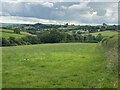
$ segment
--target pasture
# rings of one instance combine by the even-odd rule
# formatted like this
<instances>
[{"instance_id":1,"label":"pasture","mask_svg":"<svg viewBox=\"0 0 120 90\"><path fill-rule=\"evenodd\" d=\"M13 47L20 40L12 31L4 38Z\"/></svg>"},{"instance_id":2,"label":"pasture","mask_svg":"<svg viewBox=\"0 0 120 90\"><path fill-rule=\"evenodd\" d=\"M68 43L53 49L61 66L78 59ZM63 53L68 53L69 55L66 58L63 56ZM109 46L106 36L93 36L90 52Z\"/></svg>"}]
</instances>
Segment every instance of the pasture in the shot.
<instances>
[{"instance_id":1,"label":"pasture","mask_svg":"<svg viewBox=\"0 0 120 90\"><path fill-rule=\"evenodd\" d=\"M100 32L92 33L92 35L97 36L99 33L103 35L104 36L110 36L117 35L119 33L115 31L102 31Z\"/></svg>"},{"instance_id":2,"label":"pasture","mask_svg":"<svg viewBox=\"0 0 120 90\"><path fill-rule=\"evenodd\" d=\"M108 63L105 56L104 55L103 51L100 46L96 43L60 43L58 44L46 44L34 45L24 46L2 47L2 58L3 78L2 85L3 83L3 88L94 88L105 88L109 87L110 88L117 87L116 81L116 78L112 72L112 75L107 67Z\"/></svg>"},{"instance_id":3,"label":"pasture","mask_svg":"<svg viewBox=\"0 0 120 90\"><path fill-rule=\"evenodd\" d=\"M109 31L102 31L93 33L89 33L93 35L93 36L97 36L99 33L106 37L113 36L113 35L117 35L119 33L116 31L111 31L107 30ZM86 34L81 34L84 35L88 35Z\"/></svg>"},{"instance_id":4,"label":"pasture","mask_svg":"<svg viewBox=\"0 0 120 90\"><path fill-rule=\"evenodd\" d=\"M29 33L25 32L21 32L21 34L15 34L13 30L5 29L0 29L0 37L8 38L11 37L19 38L24 37L27 35L31 35Z\"/></svg>"}]
</instances>

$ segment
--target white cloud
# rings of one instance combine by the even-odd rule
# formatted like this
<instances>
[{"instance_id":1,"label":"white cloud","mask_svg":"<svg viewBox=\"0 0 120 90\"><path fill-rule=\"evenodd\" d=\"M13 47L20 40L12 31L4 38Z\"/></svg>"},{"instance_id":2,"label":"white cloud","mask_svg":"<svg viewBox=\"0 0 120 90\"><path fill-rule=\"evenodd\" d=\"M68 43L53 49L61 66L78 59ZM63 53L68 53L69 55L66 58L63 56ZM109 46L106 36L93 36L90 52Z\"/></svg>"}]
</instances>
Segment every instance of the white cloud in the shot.
<instances>
[{"instance_id":1,"label":"white cloud","mask_svg":"<svg viewBox=\"0 0 120 90\"><path fill-rule=\"evenodd\" d=\"M51 7L49 8L53 7L53 3L49 2L44 2L46 3L41 4L46 7Z\"/></svg>"},{"instance_id":2,"label":"white cloud","mask_svg":"<svg viewBox=\"0 0 120 90\"><path fill-rule=\"evenodd\" d=\"M65 10L67 9L67 7L63 6L60 7Z\"/></svg>"},{"instance_id":3,"label":"white cloud","mask_svg":"<svg viewBox=\"0 0 120 90\"><path fill-rule=\"evenodd\" d=\"M99 17L97 14L97 12L91 12L93 13L89 12L87 14L83 15L83 16L89 20L89 19L92 20L100 18Z\"/></svg>"},{"instance_id":4,"label":"white cloud","mask_svg":"<svg viewBox=\"0 0 120 90\"><path fill-rule=\"evenodd\" d=\"M110 17L114 16L113 15L113 11L111 9L107 9L106 12L105 16Z\"/></svg>"},{"instance_id":5,"label":"white cloud","mask_svg":"<svg viewBox=\"0 0 120 90\"><path fill-rule=\"evenodd\" d=\"M72 19L85 23L85 22L87 23L91 23L89 24L94 23L102 23L104 22L109 24L110 23L115 23L113 24L117 23L117 19L118 21L117 16L118 12L117 11L118 8L116 7L118 6L117 3L99 3L101 2L97 3L84 2L82 3L73 5L69 7L67 12L68 12L67 16L72 18L70 19L74 18Z\"/></svg>"},{"instance_id":6,"label":"white cloud","mask_svg":"<svg viewBox=\"0 0 120 90\"><path fill-rule=\"evenodd\" d=\"M106 19L110 22L117 21L118 19L117 15L118 17L118 14L114 13L114 11L110 9L107 9L106 12L105 17L106 15Z\"/></svg>"},{"instance_id":7,"label":"white cloud","mask_svg":"<svg viewBox=\"0 0 120 90\"><path fill-rule=\"evenodd\" d=\"M86 9L90 8L86 5L90 2L82 2L79 4L70 6L68 9L73 10L80 10Z\"/></svg>"}]
</instances>

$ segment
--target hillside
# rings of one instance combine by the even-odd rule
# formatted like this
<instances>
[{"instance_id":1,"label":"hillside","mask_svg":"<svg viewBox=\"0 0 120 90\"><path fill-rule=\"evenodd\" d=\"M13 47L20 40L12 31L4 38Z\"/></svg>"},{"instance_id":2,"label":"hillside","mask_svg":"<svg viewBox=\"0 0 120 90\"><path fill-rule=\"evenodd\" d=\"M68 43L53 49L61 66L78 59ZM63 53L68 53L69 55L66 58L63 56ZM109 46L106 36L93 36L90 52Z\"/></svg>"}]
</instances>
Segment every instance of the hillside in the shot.
<instances>
[{"instance_id":1,"label":"hillside","mask_svg":"<svg viewBox=\"0 0 120 90\"><path fill-rule=\"evenodd\" d=\"M116 31L104 31L100 32L92 33L92 35L97 36L99 33L103 35L104 36L110 36L117 35L119 33Z\"/></svg>"},{"instance_id":2,"label":"hillside","mask_svg":"<svg viewBox=\"0 0 120 90\"><path fill-rule=\"evenodd\" d=\"M103 35L104 36L108 36L106 37L116 35L119 33L116 31L112 31L106 30L108 31L102 31L93 33L89 33L95 36L97 36L99 33ZM84 34L82 35L86 35L88 34Z\"/></svg>"},{"instance_id":3,"label":"hillside","mask_svg":"<svg viewBox=\"0 0 120 90\"><path fill-rule=\"evenodd\" d=\"M110 72L112 76L116 77L116 79L114 81L114 85L119 84L117 82L118 78L117 80L118 74L118 62L119 64L118 59L118 55L119 53L118 52L120 47L118 43L118 40L120 43L120 40L118 39L118 35L113 35L113 36L105 38L101 41L101 45L104 51L105 55L107 59L107 69L105 70L108 70L109 74Z\"/></svg>"},{"instance_id":4,"label":"hillside","mask_svg":"<svg viewBox=\"0 0 120 90\"><path fill-rule=\"evenodd\" d=\"M22 32L19 34L15 34L13 30L5 29L0 29L0 37L8 38L11 37L19 38L23 37L27 35L31 35L30 34L26 32Z\"/></svg>"}]
</instances>

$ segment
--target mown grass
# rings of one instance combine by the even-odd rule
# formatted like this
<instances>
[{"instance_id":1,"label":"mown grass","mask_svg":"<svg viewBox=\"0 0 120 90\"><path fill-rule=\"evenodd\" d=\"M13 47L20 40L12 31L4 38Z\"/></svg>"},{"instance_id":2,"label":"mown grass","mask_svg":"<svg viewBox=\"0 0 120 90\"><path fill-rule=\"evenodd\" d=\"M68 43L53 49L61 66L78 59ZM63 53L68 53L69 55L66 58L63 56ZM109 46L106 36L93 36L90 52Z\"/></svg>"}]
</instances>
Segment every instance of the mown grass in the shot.
<instances>
[{"instance_id":1,"label":"mown grass","mask_svg":"<svg viewBox=\"0 0 120 90\"><path fill-rule=\"evenodd\" d=\"M8 38L11 37L19 38L24 37L27 35L31 35L25 32L21 32L21 34L15 34L13 30L4 29L0 29L0 37Z\"/></svg>"},{"instance_id":2,"label":"mown grass","mask_svg":"<svg viewBox=\"0 0 120 90\"><path fill-rule=\"evenodd\" d=\"M2 53L3 77L3 88L78 88L91 88L95 87L99 88L103 87L107 88L108 86L109 88L118 87L114 84L115 76L111 74L107 68L107 62L105 57L101 48L98 44L92 43L70 43L66 44L62 43L64 44L49 44L33 45L27 46L7 47L3 47L2 49L3 55Z\"/></svg>"}]
</instances>

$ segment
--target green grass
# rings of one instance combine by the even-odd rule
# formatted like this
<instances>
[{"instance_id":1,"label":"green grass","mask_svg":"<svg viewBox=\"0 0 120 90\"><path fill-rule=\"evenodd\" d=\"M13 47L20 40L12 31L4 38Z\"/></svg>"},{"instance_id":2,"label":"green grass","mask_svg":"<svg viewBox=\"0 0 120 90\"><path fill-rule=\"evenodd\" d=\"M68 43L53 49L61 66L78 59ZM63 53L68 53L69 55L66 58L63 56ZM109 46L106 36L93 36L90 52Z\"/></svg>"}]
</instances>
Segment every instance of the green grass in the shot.
<instances>
[{"instance_id":1,"label":"green grass","mask_svg":"<svg viewBox=\"0 0 120 90\"><path fill-rule=\"evenodd\" d=\"M110 36L117 35L119 33L116 31L100 31L102 32L90 33L95 36L96 36L100 33L104 36ZM85 33L84 35L86 35Z\"/></svg>"},{"instance_id":2,"label":"green grass","mask_svg":"<svg viewBox=\"0 0 120 90\"><path fill-rule=\"evenodd\" d=\"M107 64L106 58L104 56L103 52L101 48L98 44L94 43L65 43L67 44L61 43L63 44L46 44L36 45L7 47L3 47L2 50L3 55L2 53L3 77L3 88L78 88L90 88L95 87L99 88L104 87L112 87L117 87L117 86L114 81L116 80L116 76L115 78L114 75L110 73L106 66Z\"/></svg>"},{"instance_id":3,"label":"green grass","mask_svg":"<svg viewBox=\"0 0 120 90\"><path fill-rule=\"evenodd\" d=\"M101 46L102 46L106 56L108 64L107 66L109 70L109 72L110 70L112 75L113 73L114 77L118 77L118 64L119 62L120 64L120 60L118 63L118 55L119 57L120 55L117 54L119 54L118 51L119 49L117 48L120 48L120 44L119 46L118 41L119 40L120 43L120 39L119 38L118 40L118 35L116 35L106 38L104 38L101 42ZM116 78L115 82L116 81L117 84L118 79Z\"/></svg>"},{"instance_id":4,"label":"green grass","mask_svg":"<svg viewBox=\"0 0 120 90\"><path fill-rule=\"evenodd\" d=\"M0 29L0 37L8 38L11 37L20 38L25 36L29 34L21 33L23 34L16 34L12 31L14 30L2 29Z\"/></svg>"}]
</instances>

